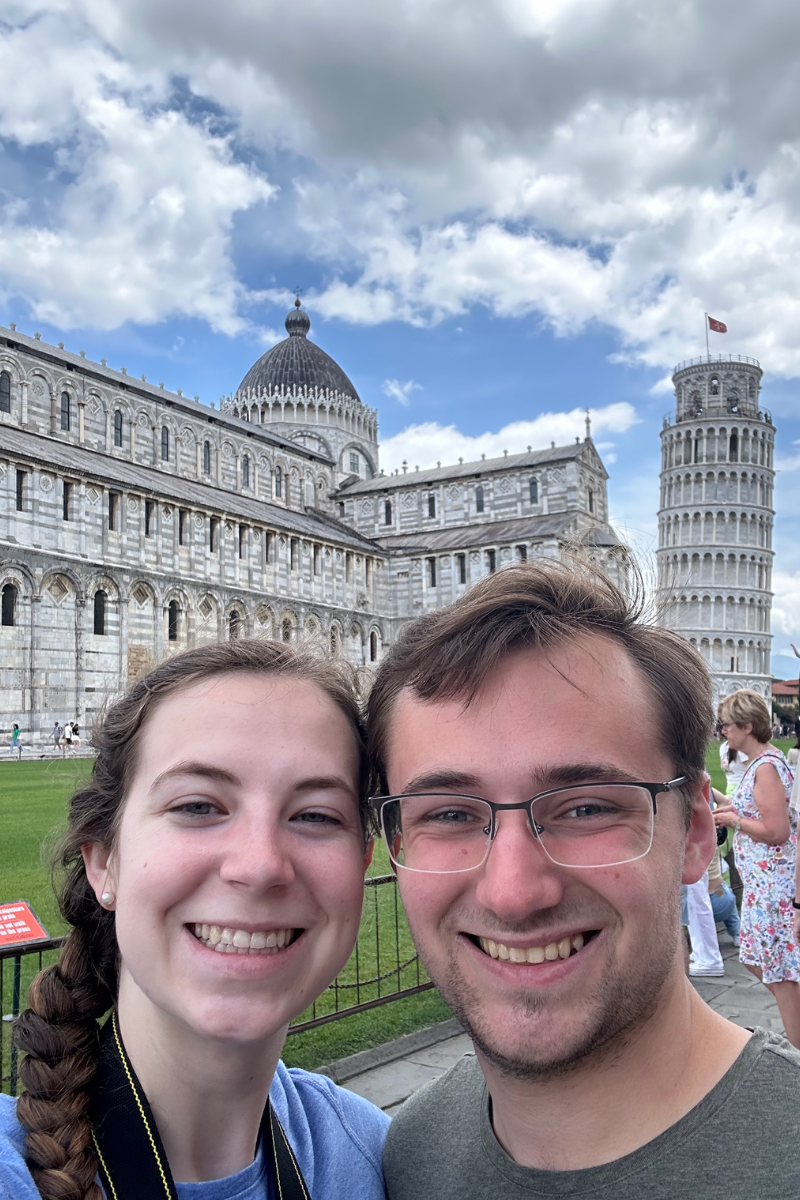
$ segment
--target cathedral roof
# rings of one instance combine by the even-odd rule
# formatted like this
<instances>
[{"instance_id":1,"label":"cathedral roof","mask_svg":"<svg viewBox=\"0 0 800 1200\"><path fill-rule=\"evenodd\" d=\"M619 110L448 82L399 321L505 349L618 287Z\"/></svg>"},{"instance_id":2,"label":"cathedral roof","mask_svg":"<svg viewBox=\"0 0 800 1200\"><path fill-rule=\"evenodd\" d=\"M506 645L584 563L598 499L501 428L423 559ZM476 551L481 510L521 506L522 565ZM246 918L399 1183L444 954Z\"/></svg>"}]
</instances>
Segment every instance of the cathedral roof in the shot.
<instances>
[{"instance_id":1,"label":"cathedral roof","mask_svg":"<svg viewBox=\"0 0 800 1200\"><path fill-rule=\"evenodd\" d=\"M424 531L415 530L383 535L375 538L375 542L391 554L419 554L474 549L476 545L520 541L533 541L554 538L572 541L576 544L618 546L623 545L611 527L603 523L586 526L585 515L573 510L549 514L506 519L478 524L473 522Z\"/></svg>"},{"instance_id":2,"label":"cathedral roof","mask_svg":"<svg viewBox=\"0 0 800 1200\"><path fill-rule=\"evenodd\" d=\"M270 393L282 388L304 390L318 389L323 392L336 392L360 401L354 385L336 362L317 345L306 337L310 328L310 319L297 298L294 309L286 316L285 325L289 336L271 348L251 367L240 384L238 392Z\"/></svg>"}]
</instances>

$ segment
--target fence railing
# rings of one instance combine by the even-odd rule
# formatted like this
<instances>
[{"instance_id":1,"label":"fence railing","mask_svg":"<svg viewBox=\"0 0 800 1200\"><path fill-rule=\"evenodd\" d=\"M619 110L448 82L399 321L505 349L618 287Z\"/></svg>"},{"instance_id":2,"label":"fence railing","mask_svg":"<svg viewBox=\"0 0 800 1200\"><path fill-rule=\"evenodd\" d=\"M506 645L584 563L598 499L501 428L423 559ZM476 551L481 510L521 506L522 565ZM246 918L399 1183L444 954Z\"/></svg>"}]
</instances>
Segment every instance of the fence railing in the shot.
<instances>
[{"instance_id":1,"label":"fence railing","mask_svg":"<svg viewBox=\"0 0 800 1200\"><path fill-rule=\"evenodd\" d=\"M413 946L397 891L395 875L384 875L367 878L362 919L354 952L343 970L321 996L291 1024L290 1035L433 988ZM53 938L25 949L10 947L0 951L0 1090L15 1095L18 1087L18 1057L11 1038L14 1019L26 1005L27 990L35 973L56 960L63 938Z\"/></svg>"}]
</instances>

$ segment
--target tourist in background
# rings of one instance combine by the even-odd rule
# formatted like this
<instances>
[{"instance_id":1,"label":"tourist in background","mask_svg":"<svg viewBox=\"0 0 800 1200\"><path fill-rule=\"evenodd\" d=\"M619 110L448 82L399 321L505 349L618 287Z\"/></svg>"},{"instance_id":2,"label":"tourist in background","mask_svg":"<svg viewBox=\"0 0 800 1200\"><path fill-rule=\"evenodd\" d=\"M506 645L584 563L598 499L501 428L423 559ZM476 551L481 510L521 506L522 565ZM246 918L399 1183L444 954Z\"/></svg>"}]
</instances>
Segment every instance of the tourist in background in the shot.
<instances>
[{"instance_id":1,"label":"tourist in background","mask_svg":"<svg viewBox=\"0 0 800 1200\"><path fill-rule=\"evenodd\" d=\"M798 772L798 764L800 761L800 737L798 737L795 746L789 749L787 756L788 763L794 775L797 776Z\"/></svg>"},{"instance_id":2,"label":"tourist in background","mask_svg":"<svg viewBox=\"0 0 800 1200\"><path fill-rule=\"evenodd\" d=\"M744 885L740 937L740 960L771 990L779 1006L788 1040L800 1047L800 951L793 932L792 911L795 883L797 812L790 806L793 776L782 753L770 744L771 727L769 710L762 696L751 689L740 689L724 699L719 709L721 728L731 748L744 753L749 761L730 803L714 810L716 825L735 829L734 851Z\"/></svg>"},{"instance_id":3,"label":"tourist in background","mask_svg":"<svg viewBox=\"0 0 800 1200\"><path fill-rule=\"evenodd\" d=\"M18 724L14 722L12 729L12 733L9 751L12 756L16 752L18 755L18 762L21 758L23 747L20 738L20 729Z\"/></svg>"},{"instance_id":4,"label":"tourist in background","mask_svg":"<svg viewBox=\"0 0 800 1200\"><path fill-rule=\"evenodd\" d=\"M55 721L52 733L52 738L54 746L57 750L60 745L62 730L58 722Z\"/></svg>"},{"instance_id":5,"label":"tourist in background","mask_svg":"<svg viewBox=\"0 0 800 1200\"><path fill-rule=\"evenodd\" d=\"M58 960L34 979L26 1010L15 1025L24 1089L18 1101L0 1094L0 1196L21 1200L142 1200L164 1195L183 1200L260 1200L314 1196L320 1200L385 1200L380 1158L388 1119L378 1108L325 1077L287 1068L279 1061L288 1026L332 981L350 957L359 930L364 873L371 856L366 800L368 773L358 705L345 667L275 642L239 640L192 649L159 665L112 708L96 734L97 753L91 778L72 798L60 865L66 873L60 907L71 928Z\"/></svg>"}]
</instances>

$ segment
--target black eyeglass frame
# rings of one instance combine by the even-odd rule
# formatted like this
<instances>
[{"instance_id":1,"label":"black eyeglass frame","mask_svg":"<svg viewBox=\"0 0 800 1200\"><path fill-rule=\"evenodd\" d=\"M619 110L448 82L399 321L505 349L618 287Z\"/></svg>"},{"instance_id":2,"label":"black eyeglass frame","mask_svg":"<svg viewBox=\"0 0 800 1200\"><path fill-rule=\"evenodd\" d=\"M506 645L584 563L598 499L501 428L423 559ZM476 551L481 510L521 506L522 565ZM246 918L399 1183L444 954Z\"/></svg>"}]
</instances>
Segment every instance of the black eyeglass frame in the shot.
<instances>
[{"instance_id":1,"label":"black eyeglass frame","mask_svg":"<svg viewBox=\"0 0 800 1200\"><path fill-rule=\"evenodd\" d=\"M653 819L657 814L657 795L675 791L688 781L688 777L681 776L667 782L650 782L623 780L590 781L546 790L523 802L511 803L496 803L479 796L462 793L448 793L436 791L426 791L385 796L373 796L368 798L368 804L376 815L381 833L389 851L390 860L396 867L427 874L452 874L461 872L450 872L422 871L418 868L409 868L393 859L382 817L383 807L386 803L429 796L447 797L457 800L479 801L490 809L491 822L488 828L487 849L482 862L461 870L466 871L478 869L485 861L497 831L497 814L502 811L527 810L531 832L550 860L567 869L596 869L600 867L624 865L647 855L652 847L652 838L647 850L636 858L625 860L621 863L572 865L556 863L540 838L545 829L533 817L533 806L536 801L557 793L595 787L635 787L645 790L650 794Z\"/></svg>"}]
</instances>

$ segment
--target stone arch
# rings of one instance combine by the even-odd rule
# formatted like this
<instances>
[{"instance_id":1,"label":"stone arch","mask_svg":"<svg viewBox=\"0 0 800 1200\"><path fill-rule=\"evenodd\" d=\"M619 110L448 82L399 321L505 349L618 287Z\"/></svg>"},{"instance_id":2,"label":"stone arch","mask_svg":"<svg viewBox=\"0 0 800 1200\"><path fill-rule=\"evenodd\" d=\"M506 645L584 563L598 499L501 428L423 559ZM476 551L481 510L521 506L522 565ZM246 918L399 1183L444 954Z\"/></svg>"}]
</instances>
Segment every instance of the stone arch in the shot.
<instances>
[{"instance_id":1,"label":"stone arch","mask_svg":"<svg viewBox=\"0 0 800 1200\"><path fill-rule=\"evenodd\" d=\"M297 614L291 609L286 608L282 610L278 627L278 636L281 641L289 643L297 639L298 621Z\"/></svg>"},{"instance_id":2,"label":"stone arch","mask_svg":"<svg viewBox=\"0 0 800 1200\"><path fill-rule=\"evenodd\" d=\"M256 635L271 637L275 636L275 615L272 608L267 604L260 604L257 608L255 614L255 631Z\"/></svg>"}]
</instances>

